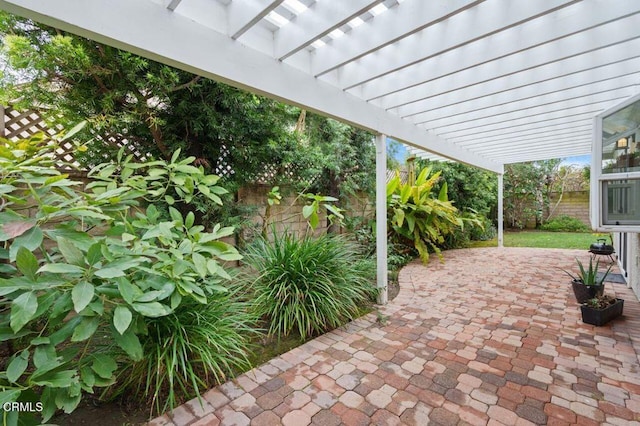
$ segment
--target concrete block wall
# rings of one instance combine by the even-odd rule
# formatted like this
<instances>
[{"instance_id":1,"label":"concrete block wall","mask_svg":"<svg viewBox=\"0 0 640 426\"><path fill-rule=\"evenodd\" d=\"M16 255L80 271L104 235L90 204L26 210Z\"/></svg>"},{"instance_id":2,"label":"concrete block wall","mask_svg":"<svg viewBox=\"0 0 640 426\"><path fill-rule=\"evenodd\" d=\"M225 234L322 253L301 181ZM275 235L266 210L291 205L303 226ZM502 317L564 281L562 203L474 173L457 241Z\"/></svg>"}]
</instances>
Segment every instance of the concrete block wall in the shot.
<instances>
[{"instance_id":1,"label":"concrete block wall","mask_svg":"<svg viewBox=\"0 0 640 426\"><path fill-rule=\"evenodd\" d=\"M281 188L281 194L285 195L278 205L271 206L269 222L275 226L276 231L280 233L286 230L300 236L308 230L308 222L302 215L302 210L306 203L305 199L301 198L295 193L288 193L287 188ZM262 226L266 208L267 196L272 187L270 185L254 184L241 188L238 192L238 201L243 205L256 207L256 213L250 220L254 227L254 232L259 232ZM375 212L374 207L364 194L357 194L346 200L342 200L341 205L346 205L346 215L364 215L373 218ZM327 229L327 219L326 210L322 209L319 213L320 223L315 232L316 236L325 233ZM253 235L243 235L243 238L250 239Z\"/></svg>"},{"instance_id":2,"label":"concrete block wall","mask_svg":"<svg viewBox=\"0 0 640 426\"><path fill-rule=\"evenodd\" d=\"M589 215L589 191L575 191L571 192L565 192L558 206L550 217L550 219L562 215L567 215L578 219L588 226L590 226ZM552 208L557 202L560 195L556 193L551 196L550 204Z\"/></svg>"},{"instance_id":3,"label":"concrete block wall","mask_svg":"<svg viewBox=\"0 0 640 426\"><path fill-rule=\"evenodd\" d=\"M284 196L278 205L271 206L269 222L274 225L277 233L281 233L287 230L292 233L298 235L304 234L307 230L308 226L307 221L302 215L302 209L306 203L303 199L297 198L297 194L293 194ZM266 210L267 196L272 187L268 185L254 184L239 189L238 194L238 202L243 205L250 206L255 206L257 210L255 215L250 220L255 228L255 232L260 232ZM320 233L326 232L326 215L324 211L319 212L320 223L315 232ZM244 235L243 237L247 239L251 239L252 235ZM282 190L285 195L287 190ZM250 229L245 232L251 232Z\"/></svg>"}]
</instances>

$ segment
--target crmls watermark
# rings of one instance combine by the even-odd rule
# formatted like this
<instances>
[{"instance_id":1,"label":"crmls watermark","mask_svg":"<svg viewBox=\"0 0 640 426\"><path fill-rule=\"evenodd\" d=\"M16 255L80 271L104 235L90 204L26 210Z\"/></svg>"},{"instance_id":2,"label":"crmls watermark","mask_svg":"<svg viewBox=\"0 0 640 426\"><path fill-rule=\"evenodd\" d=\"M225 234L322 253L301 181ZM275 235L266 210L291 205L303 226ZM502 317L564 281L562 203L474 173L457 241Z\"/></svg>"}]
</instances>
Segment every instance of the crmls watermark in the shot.
<instances>
[{"instance_id":1,"label":"crmls watermark","mask_svg":"<svg viewBox=\"0 0 640 426\"><path fill-rule=\"evenodd\" d=\"M6 402L2 404L2 409L6 412L16 411L19 412L41 412L43 408L42 402Z\"/></svg>"}]
</instances>

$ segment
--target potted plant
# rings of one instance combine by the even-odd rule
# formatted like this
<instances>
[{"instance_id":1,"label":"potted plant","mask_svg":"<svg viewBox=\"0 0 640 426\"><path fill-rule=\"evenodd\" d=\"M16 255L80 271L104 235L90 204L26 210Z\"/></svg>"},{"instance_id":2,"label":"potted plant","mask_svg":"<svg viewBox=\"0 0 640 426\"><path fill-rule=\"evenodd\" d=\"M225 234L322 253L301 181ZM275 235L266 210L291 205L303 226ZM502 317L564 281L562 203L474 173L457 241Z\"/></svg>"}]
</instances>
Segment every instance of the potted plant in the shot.
<instances>
[{"instance_id":1,"label":"potted plant","mask_svg":"<svg viewBox=\"0 0 640 426\"><path fill-rule=\"evenodd\" d=\"M581 306L582 318L584 323L597 326L601 326L622 315L624 300L607 295L602 295L602 296L590 299Z\"/></svg>"},{"instance_id":2,"label":"potted plant","mask_svg":"<svg viewBox=\"0 0 640 426\"><path fill-rule=\"evenodd\" d=\"M609 267L601 276L598 276L599 260L593 265L593 258L590 258L588 269L584 267L580 260L576 259L578 265L579 271L577 275L575 275L565 270L565 271L572 279L572 286L577 302L582 304L591 299L602 296L604 291L604 281L612 268L611 264Z\"/></svg>"}]
</instances>

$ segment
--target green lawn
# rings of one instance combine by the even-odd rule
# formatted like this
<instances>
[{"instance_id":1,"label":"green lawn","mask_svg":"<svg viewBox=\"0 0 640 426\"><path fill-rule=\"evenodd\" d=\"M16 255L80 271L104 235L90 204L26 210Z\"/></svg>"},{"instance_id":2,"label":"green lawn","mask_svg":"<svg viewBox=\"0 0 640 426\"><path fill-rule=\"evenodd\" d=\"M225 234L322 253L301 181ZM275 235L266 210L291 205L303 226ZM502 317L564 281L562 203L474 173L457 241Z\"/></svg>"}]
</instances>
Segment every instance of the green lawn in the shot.
<instances>
[{"instance_id":1,"label":"green lawn","mask_svg":"<svg viewBox=\"0 0 640 426\"><path fill-rule=\"evenodd\" d=\"M591 243L596 242L598 238L605 238L602 234L564 232L528 231L521 231L517 232L504 232L504 246L509 247L559 248L574 249L581 249L588 250ZM497 238L487 241L475 241L471 243L471 247L493 247L497 246ZM610 243L607 235L607 243Z\"/></svg>"}]
</instances>

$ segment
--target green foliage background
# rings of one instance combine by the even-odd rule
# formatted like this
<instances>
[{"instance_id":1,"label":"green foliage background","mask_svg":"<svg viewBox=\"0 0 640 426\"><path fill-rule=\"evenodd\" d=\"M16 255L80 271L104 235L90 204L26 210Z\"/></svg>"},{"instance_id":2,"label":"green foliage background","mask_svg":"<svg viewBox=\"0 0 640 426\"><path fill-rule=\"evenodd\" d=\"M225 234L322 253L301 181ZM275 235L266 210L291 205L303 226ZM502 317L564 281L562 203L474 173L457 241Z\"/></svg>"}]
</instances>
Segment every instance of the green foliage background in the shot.
<instances>
[{"instance_id":1,"label":"green foliage background","mask_svg":"<svg viewBox=\"0 0 640 426\"><path fill-rule=\"evenodd\" d=\"M225 187L232 195L240 186L259 180L271 185L293 184L293 190L320 192L337 197L356 190L373 192L374 179L371 173L375 158L372 136L365 131L259 96L68 33L0 11L0 45L7 64L0 86L0 102L11 103L17 108L29 109L39 106L51 122L61 123L66 127L86 119L90 125L81 137L122 135L140 152L166 159L179 147L185 155L191 155L210 172L221 175ZM78 157L88 167L113 159L116 149L99 138L94 137L84 154ZM229 218L228 209L217 209L211 205L198 206L199 213L213 222ZM225 200L228 207L235 199L230 194Z\"/></svg>"}]
</instances>

